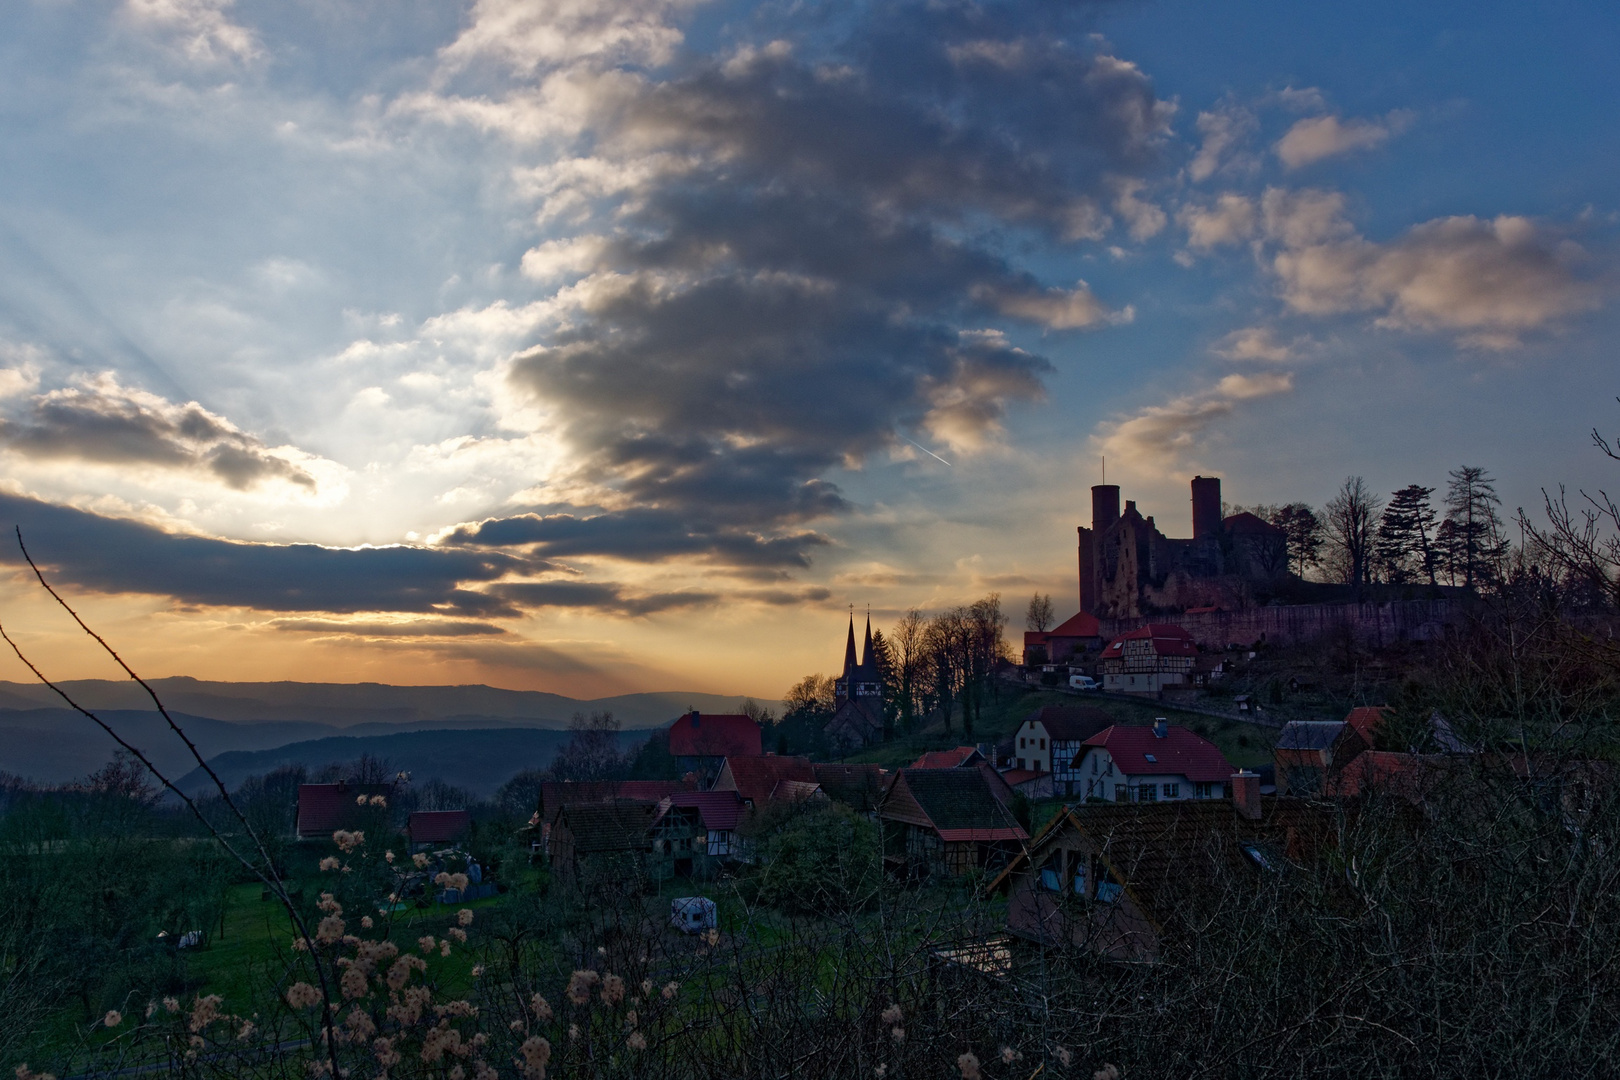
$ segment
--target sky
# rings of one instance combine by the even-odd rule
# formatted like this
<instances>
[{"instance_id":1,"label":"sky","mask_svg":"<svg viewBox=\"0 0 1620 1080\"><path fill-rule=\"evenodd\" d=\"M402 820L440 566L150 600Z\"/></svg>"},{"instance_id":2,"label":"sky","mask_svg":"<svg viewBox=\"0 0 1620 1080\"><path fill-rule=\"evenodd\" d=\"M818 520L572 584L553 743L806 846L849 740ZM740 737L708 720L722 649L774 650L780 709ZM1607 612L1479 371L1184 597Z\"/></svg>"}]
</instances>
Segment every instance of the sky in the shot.
<instances>
[{"instance_id":1,"label":"sky","mask_svg":"<svg viewBox=\"0 0 1620 1080\"><path fill-rule=\"evenodd\" d=\"M0 9L0 524L17 527L46 574L143 673L218 679L483 683L585 696L668 688L777 697L800 675L835 667L851 607L883 627L912 605L930 611L999 591L1016 624L1030 592L1051 592L1060 617L1076 609L1074 534L1103 471L1171 536L1189 534L1188 478L1218 474L1230 503L1325 502L1349 474L1384 492L1477 464L1495 476L1506 510L1538 507L1543 489L1616 486L1590 431L1620 432L1615 290L1620 214L1620 24L1602 4L796 3L367 0L19 0ZM0 622L52 676L113 676L113 668L31 582L10 536L0 546ZM0 679L28 677L7 655Z\"/></svg>"}]
</instances>

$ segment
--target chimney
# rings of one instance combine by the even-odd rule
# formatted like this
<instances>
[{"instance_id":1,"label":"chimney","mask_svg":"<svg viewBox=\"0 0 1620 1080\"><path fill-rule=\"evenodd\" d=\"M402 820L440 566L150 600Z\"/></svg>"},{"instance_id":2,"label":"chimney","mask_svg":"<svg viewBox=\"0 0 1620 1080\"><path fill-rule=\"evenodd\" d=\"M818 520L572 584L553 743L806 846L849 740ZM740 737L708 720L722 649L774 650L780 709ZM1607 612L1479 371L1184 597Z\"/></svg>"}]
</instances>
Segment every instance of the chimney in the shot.
<instances>
[{"instance_id":1,"label":"chimney","mask_svg":"<svg viewBox=\"0 0 1620 1080\"><path fill-rule=\"evenodd\" d=\"M1231 776L1232 796L1235 810L1240 816L1252 820L1260 820L1261 814L1260 779L1258 774L1243 769Z\"/></svg>"},{"instance_id":2,"label":"chimney","mask_svg":"<svg viewBox=\"0 0 1620 1080\"><path fill-rule=\"evenodd\" d=\"M1098 485L1091 487L1093 510L1092 527L1094 531L1101 532L1119 520L1120 514L1120 487L1116 485Z\"/></svg>"},{"instance_id":3,"label":"chimney","mask_svg":"<svg viewBox=\"0 0 1620 1080\"><path fill-rule=\"evenodd\" d=\"M1156 738L1162 739L1167 737L1168 725L1166 718L1156 718L1153 725L1153 731Z\"/></svg>"},{"instance_id":4,"label":"chimney","mask_svg":"<svg viewBox=\"0 0 1620 1080\"><path fill-rule=\"evenodd\" d=\"M700 726L700 715L698 711L694 709L690 714L691 723L694 728Z\"/></svg>"},{"instance_id":5,"label":"chimney","mask_svg":"<svg viewBox=\"0 0 1620 1080\"><path fill-rule=\"evenodd\" d=\"M1221 510L1221 480L1216 477L1195 476L1191 482L1193 539L1203 539L1219 535L1223 525Z\"/></svg>"}]
</instances>

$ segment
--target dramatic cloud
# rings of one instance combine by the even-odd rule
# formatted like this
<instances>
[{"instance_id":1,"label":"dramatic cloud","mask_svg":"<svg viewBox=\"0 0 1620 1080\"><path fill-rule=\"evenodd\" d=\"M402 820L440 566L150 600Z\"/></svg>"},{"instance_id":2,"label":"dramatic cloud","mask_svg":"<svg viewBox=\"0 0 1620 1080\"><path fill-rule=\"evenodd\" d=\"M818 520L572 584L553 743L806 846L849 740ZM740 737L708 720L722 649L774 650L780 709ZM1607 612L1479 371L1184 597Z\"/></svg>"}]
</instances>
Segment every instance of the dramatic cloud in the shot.
<instances>
[{"instance_id":1,"label":"dramatic cloud","mask_svg":"<svg viewBox=\"0 0 1620 1080\"><path fill-rule=\"evenodd\" d=\"M1136 66L1090 47L1082 15L1039 8L911 3L861 10L838 35L790 22L716 57L679 52L678 4L642 3L608 9L480 3L471 26L443 55L442 88L398 104L408 112L549 144L556 151L524 176L545 221L571 227L534 246L521 261L526 278L560 286L533 318L541 342L512 361L508 379L571 449L572 485L611 516L575 512L461 529L446 542L477 543L508 528L529 531L537 553L615 555L649 561L685 555L741 566L802 566L821 539L802 524L849 509L827 475L916 437L970 453L997 438L1010 407L1040 398L1049 361L1009 342L998 321L1065 333L1129 321L1132 311L1099 297L1083 282L1043 280L1009 257L1009 250L1061 253L1119 230L1139 241L1163 229L1166 214L1147 197L1144 178L1158 167L1172 112ZM498 94L470 77L491 63L516 79Z\"/></svg>"},{"instance_id":2,"label":"dramatic cloud","mask_svg":"<svg viewBox=\"0 0 1620 1080\"><path fill-rule=\"evenodd\" d=\"M267 611L432 613L489 616L518 614L516 606L470 587L513 574L534 571L538 567L505 553L399 546L346 549L303 544L283 545L245 543L168 533L148 524L112 518L11 494L0 494L0 524L6 534L19 525L32 554L60 583L110 593L145 593L199 605L246 607ZM16 566L21 559L14 546L4 550L3 562Z\"/></svg>"},{"instance_id":3,"label":"dramatic cloud","mask_svg":"<svg viewBox=\"0 0 1620 1080\"><path fill-rule=\"evenodd\" d=\"M664 510L635 509L584 516L572 514L528 514L459 525L437 538L439 544L505 548L527 547L535 554L557 559L586 556L604 556L640 562L657 562L679 556L701 557L735 566L801 568L809 566L810 551L829 542L822 534L806 531L770 538L754 533L706 528L680 515Z\"/></svg>"},{"instance_id":4,"label":"dramatic cloud","mask_svg":"<svg viewBox=\"0 0 1620 1080\"><path fill-rule=\"evenodd\" d=\"M1130 470L1147 475L1184 472L1190 457L1196 454L1207 431L1233 415L1242 402L1292 392L1293 374L1284 372L1264 372L1251 375L1231 374L1206 391L1179 396L1161 405L1148 406L1129 417L1101 425L1091 441L1098 451L1111 459L1126 463Z\"/></svg>"},{"instance_id":5,"label":"dramatic cloud","mask_svg":"<svg viewBox=\"0 0 1620 1080\"><path fill-rule=\"evenodd\" d=\"M303 456L291 448L271 448L194 402L179 406L150 393L121 386L111 375L104 375L77 386L55 390L33 398L21 419L0 420L0 442L25 457L171 469L202 475L240 492L268 480L280 480L314 491L317 481L294 457Z\"/></svg>"},{"instance_id":6,"label":"dramatic cloud","mask_svg":"<svg viewBox=\"0 0 1620 1080\"><path fill-rule=\"evenodd\" d=\"M1288 305L1310 315L1364 310L1382 312L1381 326L1456 332L1466 344L1496 349L1514 347L1524 333L1548 327L1565 317L1599 306L1600 292L1587 273L1587 254L1578 244L1527 218L1503 215L1491 221L1467 215L1424 222L1385 245L1366 240L1342 217L1343 201L1337 194L1317 191L1288 192L1272 188L1264 197L1263 208L1267 237L1282 247L1270 260Z\"/></svg>"},{"instance_id":7,"label":"dramatic cloud","mask_svg":"<svg viewBox=\"0 0 1620 1080\"><path fill-rule=\"evenodd\" d=\"M1396 111L1383 121L1350 120L1344 121L1332 114L1302 119L1296 122L1275 145L1275 153L1287 168L1295 169L1326 158L1356 151L1376 148L1410 124L1410 114Z\"/></svg>"}]
</instances>

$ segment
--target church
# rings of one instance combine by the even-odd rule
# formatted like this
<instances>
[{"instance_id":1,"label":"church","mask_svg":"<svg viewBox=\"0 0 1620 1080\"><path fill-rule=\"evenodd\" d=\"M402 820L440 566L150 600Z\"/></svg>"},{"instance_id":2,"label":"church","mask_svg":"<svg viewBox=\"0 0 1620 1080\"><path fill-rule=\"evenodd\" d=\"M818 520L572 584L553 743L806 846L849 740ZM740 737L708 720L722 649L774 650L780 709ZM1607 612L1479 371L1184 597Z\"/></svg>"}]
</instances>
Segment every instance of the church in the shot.
<instances>
[{"instance_id":1,"label":"church","mask_svg":"<svg viewBox=\"0 0 1620 1080\"><path fill-rule=\"evenodd\" d=\"M883 718L882 675L874 650L869 614L867 618L862 658L857 660L852 614L849 622L842 675L834 683L834 714L824 730L831 745L846 753L883 741L885 727Z\"/></svg>"}]
</instances>

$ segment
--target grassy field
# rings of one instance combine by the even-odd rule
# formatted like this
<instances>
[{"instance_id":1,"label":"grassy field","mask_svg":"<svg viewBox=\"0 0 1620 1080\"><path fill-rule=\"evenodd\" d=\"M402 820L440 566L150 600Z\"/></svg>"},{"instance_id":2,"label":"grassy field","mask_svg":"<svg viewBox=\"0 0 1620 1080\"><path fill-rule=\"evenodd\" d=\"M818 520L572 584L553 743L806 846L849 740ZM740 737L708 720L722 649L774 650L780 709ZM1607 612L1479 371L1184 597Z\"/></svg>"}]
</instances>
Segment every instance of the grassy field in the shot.
<instances>
[{"instance_id":1,"label":"grassy field","mask_svg":"<svg viewBox=\"0 0 1620 1080\"><path fill-rule=\"evenodd\" d=\"M1079 697L1052 690L1025 688L1003 684L1000 695L987 701L971 736L963 732L959 709L948 733L938 720L921 730L850 757L849 761L877 763L889 769L908 765L924 752L1001 739L1014 732L1028 714L1046 705L1090 705L1112 715L1120 724L1149 725L1159 716L1189 728L1214 743L1233 765L1252 768L1270 762L1277 731L1240 721L1181 711L1165 703L1128 701L1100 697Z\"/></svg>"}]
</instances>

